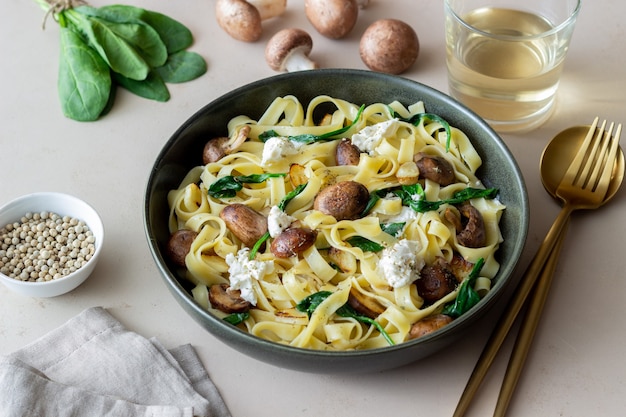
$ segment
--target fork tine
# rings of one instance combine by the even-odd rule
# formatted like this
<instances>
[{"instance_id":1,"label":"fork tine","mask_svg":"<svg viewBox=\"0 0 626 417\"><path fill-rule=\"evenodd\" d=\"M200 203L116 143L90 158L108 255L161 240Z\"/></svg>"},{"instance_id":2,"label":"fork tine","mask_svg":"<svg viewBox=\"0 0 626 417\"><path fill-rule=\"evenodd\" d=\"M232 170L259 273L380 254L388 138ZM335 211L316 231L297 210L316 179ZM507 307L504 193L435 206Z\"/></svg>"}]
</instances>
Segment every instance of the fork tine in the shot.
<instances>
[{"instance_id":1,"label":"fork tine","mask_svg":"<svg viewBox=\"0 0 626 417\"><path fill-rule=\"evenodd\" d=\"M605 194L607 193L613 173L615 162L617 158L622 127L622 124L618 124L617 128L613 136L610 149L609 149L605 164L601 177L599 178L597 187L594 192ZM611 138L609 132L609 141Z\"/></svg>"},{"instance_id":2,"label":"fork tine","mask_svg":"<svg viewBox=\"0 0 626 417\"><path fill-rule=\"evenodd\" d=\"M564 176L560 182L564 184L573 184L579 176L580 169L584 166L583 163L586 159L589 147L591 146L598 123L599 117L596 117L593 122L580 148L568 168ZM602 125L600 132L604 130L605 121Z\"/></svg>"},{"instance_id":3,"label":"fork tine","mask_svg":"<svg viewBox=\"0 0 626 417\"><path fill-rule=\"evenodd\" d=\"M584 168L581 173L577 182L580 187L594 190L600 177L600 171L604 169L604 167L607 162L607 150L611 141L614 123L611 123L606 133L603 128L599 131L592 150L589 154L587 161ZM606 125L603 122L603 127Z\"/></svg>"}]
</instances>

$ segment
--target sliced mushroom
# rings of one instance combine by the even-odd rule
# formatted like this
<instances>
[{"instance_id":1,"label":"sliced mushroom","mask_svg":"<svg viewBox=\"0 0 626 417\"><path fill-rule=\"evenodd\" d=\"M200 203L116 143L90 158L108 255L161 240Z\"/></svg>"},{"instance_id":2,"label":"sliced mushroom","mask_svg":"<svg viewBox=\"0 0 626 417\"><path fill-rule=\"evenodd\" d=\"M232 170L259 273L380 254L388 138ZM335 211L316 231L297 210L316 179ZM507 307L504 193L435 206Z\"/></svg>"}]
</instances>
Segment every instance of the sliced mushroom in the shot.
<instances>
[{"instance_id":1,"label":"sliced mushroom","mask_svg":"<svg viewBox=\"0 0 626 417\"><path fill-rule=\"evenodd\" d=\"M238 290L231 289L228 284L215 284L209 287L209 300L213 308L229 314L246 312L251 308L251 304L247 301L241 298L241 292Z\"/></svg>"},{"instance_id":2,"label":"sliced mushroom","mask_svg":"<svg viewBox=\"0 0 626 417\"><path fill-rule=\"evenodd\" d=\"M171 234L171 235L167 243L166 252L168 258L177 265L184 267L186 266L185 259L190 250L190 248L198 233L194 231L186 229L181 229Z\"/></svg>"},{"instance_id":3,"label":"sliced mushroom","mask_svg":"<svg viewBox=\"0 0 626 417\"><path fill-rule=\"evenodd\" d=\"M299 255L314 244L318 233L314 230L307 228L293 227L285 230L273 240L269 250L278 258L287 258Z\"/></svg>"},{"instance_id":4,"label":"sliced mushroom","mask_svg":"<svg viewBox=\"0 0 626 417\"><path fill-rule=\"evenodd\" d=\"M458 231L457 236L457 241L465 247L474 248L484 247L486 244L486 231L483 217L479 210L477 209L469 203L464 203L459 209L463 226L462 230Z\"/></svg>"},{"instance_id":5,"label":"sliced mushroom","mask_svg":"<svg viewBox=\"0 0 626 417\"><path fill-rule=\"evenodd\" d=\"M268 64L273 70L291 72L318 68L317 64L309 58L313 45L312 39L306 31L295 28L289 28L277 32L268 42L265 51L265 57Z\"/></svg>"},{"instance_id":6,"label":"sliced mushroom","mask_svg":"<svg viewBox=\"0 0 626 417\"><path fill-rule=\"evenodd\" d=\"M366 296L354 288L351 288L348 299L348 304L356 311L360 314L373 319L377 318L381 314L387 309L379 303L379 301L371 297Z\"/></svg>"},{"instance_id":7,"label":"sliced mushroom","mask_svg":"<svg viewBox=\"0 0 626 417\"><path fill-rule=\"evenodd\" d=\"M359 7L356 0L305 0L305 13L308 19L318 32L324 36L333 39L337 39L345 37L355 26L358 16Z\"/></svg>"},{"instance_id":8,"label":"sliced mushroom","mask_svg":"<svg viewBox=\"0 0 626 417\"><path fill-rule=\"evenodd\" d=\"M454 170L450 162L443 157L430 155L420 152L414 156L414 161L419 169L420 177L428 179L444 186L450 185L456 181Z\"/></svg>"},{"instance_id":9,"label":"sliced mushroom","mask_svg":"<svg viewBox=\"0 0 626 417\"><path fill-rule=\"evenodd\" d=\"M246 126L241 127L237 133L233 138L223 137L214 138L208 141L205 146L203 152L203 162L205 165L209 163L217 162L225 156L237 150L247 139L251 128L247 124Z\"/></svg>"},{"instance_id":10,"label":"sliced mushroom","mask_svg":"<svg viewBox=\"0 0 626 417\"><path fill-rule=\"evenodd\" d=\"M350 252L333 247L328 249L328 257L333 264L343 272L352 274L356 272L357 268L357 258Z\"/></svg>"},{"instance_id":11,"label":"sliced mushroom","mask_svg":"<svg viewBox=\"0 0 626 417\"><path fill-rule=\"evenodd\" d=\"M353 220L361 218L369 200L369 192L365 186L355 181L343 181L327 187L318 193L314 201L314 209L334 217L339 221L344 220Z\"/></svg>"},{"instance_id":12,"label":"sliced mushroom","mask_svg":"<svg viewBox=\"0 0 626 417\"><path fill-rule=\"evenodd\" d=\"M352 144L351 140L347 138L343 138L337 146L335 154L336 160L337 165L342 166L353 165L355 166L359 164L361 151L357 147Z\"/></svg>"},{"instance_id":13,"label":"sliced mushroom","mask_svg":"<svg viewBox=\"0 0 626 417\"><path fill-rule=\"evenodd\" d=\"M440 314L435 314L437 315L429 316L413 324L410 329L408 339L415 339L421 337L425 335L433 332L443 327L453 321L452 317L446 315Z\"/></svg>"},{"instance_id":14,"label":"sliced mushroom","mask_svg":"<svg viewBox=\"0 0 626 417\"><path fill-rule=\"evenodd\" d=\"M451 269L454 275L459 283L463 281L471 272L474 266L472 262L467 261L462 255L455 251L449 263Z\"/></svg>"},{"instance_id":15,"label":"sliced mushroom","mask_svg":"<svg viewBox=\"0 0 626 417\"><path fill-rule=\"evenodd\" d=\"M446 295L455 290L458 282L447 262L442 258L437 258L436 262L431 265L426 265L420 272L420 278L414 282L418 293L424 300L427 304L431 304L436 301L442 298Z\"/></svg>"},{"instance_id":16,"label":"sliced mushroom","mask_svg":"<svg viewBox=\"0 0 626 417\"><path fill-rule=\"evenodd\" d=\"M401 185L412 185L418 182L420 172L418 168L416 163L412 161L408 161L400 165L396 173L396 177Z\"/></svg>"},{"instance_id":17,"label":"sliced mushroom","mask_svg":"<svg viewBox=\"0 0 626 417\"><path fill-rule=\"evenodd\" d=\"M219 215L221 219L225 222L228 229L247 247L253 247L258 240L268 231L267 221L266 217L244 204L234 203L223 208Z\"/></svg>"},{"instance_id":18,"label":"sliced mushroom","mask_svg":"<svg viewBox=\"0 0 626 417\"><path fill-rule=\"evenodd\" d=\"M361 38L360 43L360 57L367 67L374 71L392 74L399 74L404 72L410 68L417 58L419 51L419 43L417 35L411 26L402 21L394 19L381 19L373 23L366 29Z\"/></svg>"}]
</instances>

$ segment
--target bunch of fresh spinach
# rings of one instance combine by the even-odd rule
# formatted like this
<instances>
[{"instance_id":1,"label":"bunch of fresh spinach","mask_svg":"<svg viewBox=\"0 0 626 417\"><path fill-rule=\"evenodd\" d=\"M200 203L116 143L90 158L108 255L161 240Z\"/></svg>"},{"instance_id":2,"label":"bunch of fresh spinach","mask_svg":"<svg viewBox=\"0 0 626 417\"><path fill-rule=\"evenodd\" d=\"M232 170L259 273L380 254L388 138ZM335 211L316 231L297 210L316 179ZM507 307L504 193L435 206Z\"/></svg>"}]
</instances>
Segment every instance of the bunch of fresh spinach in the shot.
<instances>
[{"instance_id":1,"label":"bunch of fresh spinach","mask_svg":"<svg viewBox=\"0 0 626 417\"><path fill-rule=\"evenodd\" d=\"M66 117L79 121L95 121L110 109L113 103L116 86L120 86L141 97L163 102L169 100L170 96L166 83L180 83L192 80L204 74L208 68L205 61L199 54L185 50L194 42L189 29L181 23L163 14L128 5L113 5L97 8L86 5L57 9L52 6L50 0L34 0L53 16L60 26L60 57L58 73L58 92L63 113Z\"/></svg>"}]
</instances>

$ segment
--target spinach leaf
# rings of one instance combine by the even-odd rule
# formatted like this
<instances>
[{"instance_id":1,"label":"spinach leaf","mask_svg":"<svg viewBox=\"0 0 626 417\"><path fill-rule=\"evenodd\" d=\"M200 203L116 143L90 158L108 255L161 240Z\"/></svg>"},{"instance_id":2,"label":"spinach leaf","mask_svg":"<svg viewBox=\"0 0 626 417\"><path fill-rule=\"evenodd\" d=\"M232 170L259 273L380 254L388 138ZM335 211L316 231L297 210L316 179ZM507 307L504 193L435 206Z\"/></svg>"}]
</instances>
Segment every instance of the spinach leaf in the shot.
<instances>
[{"instance_id":1,"label":"spinach leaf","mask_svg":"<svg viewBox=\"0 0 626 417\"><path fill-rule=\"evenodd\" d=\"M484 264L484 259L480 258L475 264L467 278L460 285L456 298L454 302L446 305L443 310L442 313L453 318L457 318L469 310L480 301L480 297L477 292L473 288L481 270Z\"/></svg>"},{"instance_id":2,"label":"spinach leaf","mask_svg":"<svg viewBox=\"0 0 626 417\"><path fill-rule=\"evenodd\" d=\"M362 323L374 326L381 334L390 345L394 345L395 343L384 329L380 323L366 316L361 315L348 304L346 303L336 310L335 314L342 317L348 318L352 318ZM296 310L307 313L308 317L310 318L317 307L327 298L333 293L326 291L319 291L321 292L314 293L306 297L296 305Z\"/></svg>"},{"instance_id":3,"label":"spinach leaf","mask_svg":"<svg viewBox=\"0 0 626 417\"><path fill-rule=\"evenodd\" d=\"M170 95L168 88L159 75L152 70L144 80L135 80L125 77L120 74L113 72L113 78L117 84L140 97L161 102L169 101Z\"/></svg>"},{"instance_id":4,"label":"spinach leaf","mask_svg":"<svg viewBox=\"0 0 626 417\"><path fill-rule=\"evenodd\" d=\"M261 183L265 181L269 178L286 176L288 174L282 173L266 173L264 174L256 174L245 176L226 176L221 178L216 181L209 187L208 192L209 195L215 198L230 198L235 197L236 193L242 189L244 183Z\"/></svg>"},{"instance_id":5,"label":"spinach leaf","mask_svg":"<svg viewBox=\"0 0 626 417\"><path fill-rule=\"evenodd\" d=\"M336 139L336 136L341 135L353 127L360 118L365 107L363 104L359 109L355 118L351 123L339 129L320 135L306 134L291 136L286 137L290 140L306 144L316 142ZM270 130L260 134L259 138L262 142L266 142L269 138L280 136L275 130Z\"/></svg>"},{"instance_id":6,"label":"spinach leaf","mask_svg":"<svg viewBox=\"0 0 626 417\"><path fill-rule=\"evenodd\" d=\"M158 67L154 69L162 78L165 82L172 83L183 83L194 79L204 74L207 70L207 65L205 60L197 53L183 50L170 55L164 65Z\"/></svg>"},{"instance_id":7,"label":"spinach leaf","mask_svg":"<svg viewBox=\"0 0 626 417\"><path fill-rule=\"evenodd\" d=\"M394 117L402 121L418 126L422 121L427 122L435 122L440 123L443 127L446 133L446 144L445 148L447 153L449 150L451 139L451 129L449 123L444 119L440 116L435 114L429 113L422 113L414 115L408 119L402 117L398 115L395 111L391 110Z\"/></svg>"},{"instance_id":8,"label":"spinach leaf","mask_svg":"<svg viewBox=\"0 0 626 417\"><path fill-rule=\"evenodd\" d=\"M364 237L356 235L358 236L353 236L345 240L353 247L357 247L366 252L378 252L384 249L385 247ZM398 232L403 228L406 223L391 223L387 224L381 224L381 229L385 232L395 237Z\"/></svg>"},{"instance_id":9,"label":"spinach leaf","mask_svg":"<svg viewBox=\"0 0 626 417\"><path fill-rule=\"evenodd\" d=\"M191 45L193 41L193 37L191 32L186 26L174 19L160 13L133 6L117 4L115 5L109 5L96 8L88 6L81 6L73 9L78 12L88 16L99 17L111 22L124 23L138 23L142 22L153 28L158 34L167 48L167 52L171 54L185 49Z\"/></svg>"},{"instance_id":10,"label":"spinach leaf","mask_svg":"<svg viewBox=\"0 0 626 417\"><path fill-rule=\"evenodd\" d=\"M223 318L223 320L235 326L243 322L249 318L250 316L249 312L245 312L241 313L234 313L227 316Z\"/></svg>"},{"instance_id":11,"label":"spinach leaf","mask_svg":"<svg viewBox=\"0 0 626 417\"><path fill-rule=\"evenodd\" d=\"M81 36L68 28L60 27L60 50L61 56L58 71L58 89L63 113L70 118L81 121L92 121L97 119L107 106L111 93L112 85L109 67L95 51L89 47Z\"/></svg>"},{"instance_id":12,"label":"spinach leaf","mask_svg":"<svg viewBox=\"0 0 626 417\"><path fill-rule=\"evenodd\" d=\"M118 35L100 19L94 18L76 18L75 14L67 14L68 20L71 16L71 21L78 31L84 34L87 38L91 47L95 49L109 66L112 70L125 76L125 77L137 80L142 80L147 77L150 67L134 48Z\"/></svg>"},{"instance_id":13,"label":"spinach leaf","mask_svg":"<svg viewBox=\"0 0 626 417\"><path fill-rule=\"evenodd\" d=\"M135 49L135 50L145 61L151 67L158 67L165 64L168 58L168 53L165 45L156 31L151 27L143 23L116 23L97 18L93 18L107 27L120 38L124 40Z\"/></svg>"},{"instance_id":14,"label":"spinach leaf","mask_svg":"<svg viewBox=\"0 0 626 417\"><path fill-rule=\"evenodd\" d=\"M452 198L443 200L433 201L426 200L426 196L421 184L417 183L413 185L403 186L399 189L392 191L403 200L403 205L409 206L417 212L424 212L436 210L443 204L447 204L456 205L475 198L485 198L492 199L496 197L498 193L498 189L494 188L480 189L468 187L453 194Z\"/></svg>"}]
</instances>

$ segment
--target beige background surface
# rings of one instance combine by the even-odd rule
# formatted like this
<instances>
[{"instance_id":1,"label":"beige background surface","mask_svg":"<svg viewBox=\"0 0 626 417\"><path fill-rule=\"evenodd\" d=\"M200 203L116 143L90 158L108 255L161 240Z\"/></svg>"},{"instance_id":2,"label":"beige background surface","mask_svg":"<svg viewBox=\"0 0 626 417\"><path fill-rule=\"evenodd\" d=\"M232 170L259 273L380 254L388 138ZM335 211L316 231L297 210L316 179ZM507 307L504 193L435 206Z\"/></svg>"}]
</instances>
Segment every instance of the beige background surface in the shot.
<instances>
[{"instance_id":1,"label":"beige background surface","mask_svg":"<svg viewBox=\"0 0 626 417\"><path fill-rule=\"evenodd\" d=\"M273 74L263 59L264 44L277 29L294 26L311 31L315 42L313 56L322 67L365 68L358 55L359 34L374 20L384 17L403 19L414 27L422 44L417 64L404 76L447 92L442 1L372 0L349 37L335 42L315 33L303 14L303 1L290 0L286 16L265 23L262 40L250 45L230 39L215 23L213 0L129 0L124 2L163 12L187 24L197 39L192 49L206 57L210 71L196 81L171 87L172 99L167 103L154 103L120 91L112 112L96 123L80 123L63 118L57 99L56 84L59 49L58 28L51 19L42 31L43 12L33 0L4 0L0 32L0 204L27 193L37 191L62 191L81 197L99 209L106 226L106 246L100 263L89 280L72 293L52 299L25 298L0 287L0 354L8 354L53 329L89 306L102 305L129 328L149 337L157 336L167 347L192 342L235 417L254 416L450 416L484 344L494 317L483 321L468 339L420 362L393 371L357 376L311 375L273 367L244 356L225 346L189 319L167 291L149 254L143 229L142 212L144 190L151 165L166 139L196 110L229 90ZM623 236L626 225L626 191L620 190L614 201L599 212L575 215L528 364L510 408L510 416L621 416L626 408L626 362L623 357L626 335L623 325L626 303ZM575 32L553 116L540 129L521 135L507 135L503 137L521 166L529 189L532 217L523 265L534 253L559 209L540 184L538 165L541 152L551 136L570 126L590 123L595 116L626 123L625 2L618 0L585 1ZM506 362L498 359L469 415L491 415ZM94 0L91 4L99 7L109 2Z\"/></svg>"}]
</instances>

